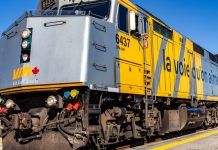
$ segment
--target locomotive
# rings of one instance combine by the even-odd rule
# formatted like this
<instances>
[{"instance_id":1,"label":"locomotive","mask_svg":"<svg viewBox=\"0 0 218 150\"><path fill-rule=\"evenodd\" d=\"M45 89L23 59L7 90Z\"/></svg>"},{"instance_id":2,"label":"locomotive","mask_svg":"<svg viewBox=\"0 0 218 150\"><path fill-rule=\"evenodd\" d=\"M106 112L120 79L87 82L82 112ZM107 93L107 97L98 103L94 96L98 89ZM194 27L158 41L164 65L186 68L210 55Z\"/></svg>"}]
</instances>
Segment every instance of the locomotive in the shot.
<instances>
[{"instance_id":1,"label":"locomotive","mask_svg":"<svg viewBox=\"0 0 218 150\"><path fill-rule=\"evenodd\" d=\"M0 41L0 99L1 105L0 109L1 117L0 128L4 149L80 149L90 145L92 149L99 149L132 139L144 139L157 135L163 135L174 132L204 127L217 126L218 120L218 56L211 53L185 36L174 30L152 14L128 0L41 0L38 5L37 10L26 12L7 29L2 34Z\"/></svg>"}]
</instances>

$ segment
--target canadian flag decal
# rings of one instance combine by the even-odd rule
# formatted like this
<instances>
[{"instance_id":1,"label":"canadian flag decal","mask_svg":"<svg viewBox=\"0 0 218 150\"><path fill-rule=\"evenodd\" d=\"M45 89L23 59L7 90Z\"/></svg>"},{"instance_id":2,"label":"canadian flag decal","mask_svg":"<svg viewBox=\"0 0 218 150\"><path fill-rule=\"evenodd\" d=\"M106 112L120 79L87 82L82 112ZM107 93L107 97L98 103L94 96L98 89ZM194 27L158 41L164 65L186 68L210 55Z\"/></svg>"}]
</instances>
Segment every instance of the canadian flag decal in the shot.
<instances>
[{"instance_id":1,"label":"canadian flag decal","mask_svg":"<svg viewBox=\"0 0 218 150\"><path fill-rule=\"evenodd\" d=\"M36 76L38 74L40 70L39 71L38 67L34 67L32 70L32 73Z\"/></svg>"}]
</instances>

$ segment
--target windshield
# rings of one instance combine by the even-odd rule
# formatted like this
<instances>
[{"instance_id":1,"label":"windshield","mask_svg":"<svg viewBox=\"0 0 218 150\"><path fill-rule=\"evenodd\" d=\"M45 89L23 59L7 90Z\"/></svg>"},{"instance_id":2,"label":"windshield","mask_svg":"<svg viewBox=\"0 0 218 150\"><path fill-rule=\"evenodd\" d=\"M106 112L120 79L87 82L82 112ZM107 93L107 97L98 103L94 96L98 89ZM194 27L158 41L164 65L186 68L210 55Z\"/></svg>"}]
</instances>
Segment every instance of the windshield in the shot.
<instances>
[{"instance_id":1,"label":"windshield","mask_svg":"<svg viewBox=\"0 0 218 150\"><path fill-rule=\"evenodd\" d=\"M109 16L110 10L110 2L108 1L100 1L96 2L81 2L77 4L63 6L60 12L60 15L90 15L101 19L110 17Z\"/></svg>"}]
</instances>

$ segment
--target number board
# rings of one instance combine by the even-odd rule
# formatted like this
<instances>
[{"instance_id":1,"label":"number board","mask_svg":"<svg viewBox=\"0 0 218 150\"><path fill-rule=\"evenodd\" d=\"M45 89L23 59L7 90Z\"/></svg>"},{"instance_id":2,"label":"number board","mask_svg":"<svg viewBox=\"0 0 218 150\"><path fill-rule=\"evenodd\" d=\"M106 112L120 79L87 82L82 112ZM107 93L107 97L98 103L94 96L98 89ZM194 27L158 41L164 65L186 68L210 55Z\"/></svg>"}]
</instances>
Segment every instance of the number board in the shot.
<instances>
[{"instance_id":1,"label":"number board","mask_svg":"<svg viewBox=\"0 0 218 150\"><path fill-rule=\"evenodd\" d=\"M51 6L55 4L55 0L42 0L41 5L43 10L45 10Z\"/></svg>"}]
</instances>

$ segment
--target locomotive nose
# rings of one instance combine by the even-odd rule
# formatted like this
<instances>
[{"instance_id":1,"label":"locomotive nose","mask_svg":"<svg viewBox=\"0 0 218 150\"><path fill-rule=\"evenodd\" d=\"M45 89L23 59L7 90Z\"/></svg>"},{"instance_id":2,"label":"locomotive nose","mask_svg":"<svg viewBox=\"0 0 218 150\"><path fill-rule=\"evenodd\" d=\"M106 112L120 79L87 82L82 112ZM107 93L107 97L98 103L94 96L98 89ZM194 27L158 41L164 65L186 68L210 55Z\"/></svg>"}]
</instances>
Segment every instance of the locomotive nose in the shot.
<instances>
[{"instance_id":1,"label":"locomotive nose","mask_svg":"<svg viewBox=\"0 0 218 150\"><path fill-rule=\"evenodd\" d=\"M29 13L24 15L4 33L2 40L1 38L0 50L1 54L0 58L0 70L5 73L0 74L0 78L5 80L0 80L0 89L8 89L17 87L50 84L81 82L85 82L87 78L86 76L88 67L87 60L90 42L89 37L90 33L89 29L91 22L90 17L86 16L77 17L64 17L38 16L36 17Z\"/></svg>"}]
</instances>

